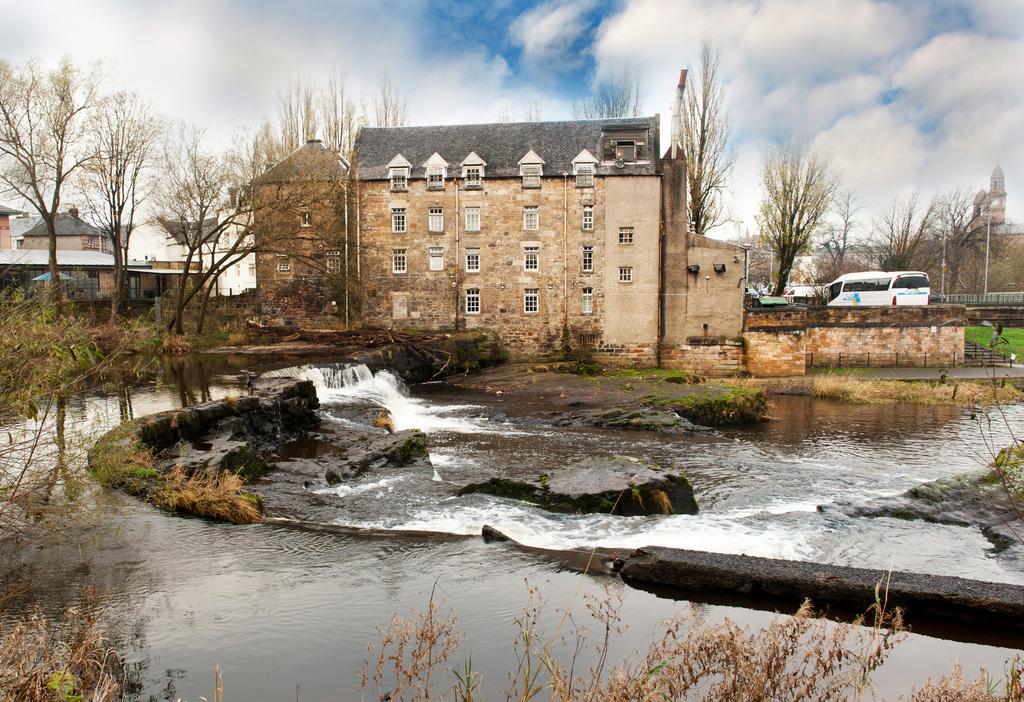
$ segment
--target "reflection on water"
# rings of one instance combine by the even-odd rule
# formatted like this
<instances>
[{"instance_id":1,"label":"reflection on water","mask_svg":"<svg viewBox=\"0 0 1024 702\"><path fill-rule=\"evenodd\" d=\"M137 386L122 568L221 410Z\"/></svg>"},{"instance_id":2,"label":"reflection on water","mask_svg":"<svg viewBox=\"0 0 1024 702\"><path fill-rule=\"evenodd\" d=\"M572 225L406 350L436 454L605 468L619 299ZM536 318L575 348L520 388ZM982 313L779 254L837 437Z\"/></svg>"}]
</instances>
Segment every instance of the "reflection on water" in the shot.
<instances>
[{"instance_id":1,"label":"reflection on water","mask_svg":"<svg viewBox=\"0 0 1024 702\"><path fill-rule=\"evenodd\" d=\"M816 511L817 504L900 492L913 484L974 468L980 447L975 421L955 408L852 407L799 398L778 400L773 422L753 428L680 436L508 424L490 418L509 409L500 399L454 392L442 386L426 386L397 397L411 426L426 417L432 461L443 482L433 482L430 472L371 474L321 492L318 497L337 501L337 522L474 533L486 522L525 542L543 546L668 544L686 547L775 554L844 563L882 565L1005 580L1020 579L988 551L988 544L975 530L892 520L855 519ZM368 538L263 525L235 526L164 515L132 499L116 495L99 505L100 519L64 542L22 551L1 566L7 574L23 568L31 585L20 604L55 611L76 601L85 585L96 585L111 595L122 644L143 671L145 700L209 697L214 664L224 672L227 699L291 700L300 684L301 699L355 699L355 678L369 642L392 613L424 608L434 584L457 612L475 665L483 674L488 698L500 697L512 655L513 621L526 602L525 578L548 598L541 626L554 632L566 606L583 616L582 596L608 586L622 594L627 633L613 643L614 658L640 647L658 623L689 606L626 587L615 579L566 571L556 563L480 539ZM552 515L508 501L478 496L451 498L456 485L500 473L537 474L598 453L626 453L687 472L703 509L696 517L636 518ZM155 383L100 386L69 398L64 410L64 432L95 431L118 420L238 392L237 372L246 361L209 357L165 363ZM955 657L971 672L983 664L999 672L1009 651L912 635L877 677L885 698L907 690L910 681L945 672ZM766 613L732 607L697 605L698 615L713 623L727 616L755 627L770 620ZM345 414L346 403L377 402L381 399L351 387L323 394L325 416ZM1021 407L1012 407L1012 421L1021 420Z\"/></svg>"}]
</instances>

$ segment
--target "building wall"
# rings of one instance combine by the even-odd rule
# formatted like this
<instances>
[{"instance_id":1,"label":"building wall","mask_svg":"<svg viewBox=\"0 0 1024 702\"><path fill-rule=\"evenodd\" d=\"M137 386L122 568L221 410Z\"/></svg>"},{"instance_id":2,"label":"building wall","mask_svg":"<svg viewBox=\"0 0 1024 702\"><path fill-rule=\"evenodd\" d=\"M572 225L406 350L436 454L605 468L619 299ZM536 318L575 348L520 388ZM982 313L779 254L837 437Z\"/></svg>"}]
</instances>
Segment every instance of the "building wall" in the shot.
<instances>
[{"instance_id":1,"label":"building wall","mask_svg":"<svg viewBox=\"0 0 1024 702\"><path fill-rule=\"evenodd\" d=\"M700 271L696 274L686 273L685 312L683 327L684 338L707 337L737 338L743 329L743 302L745 257L746 253L742 248L701 236L689 235L686 259L688 266L697 265ZM725 267L725 271L720 273L714 270L716 264ZM669 295L677 292L669 289Z\"/></svg>"},{"instance_id":2,"label":"building wall","mask_svg":"<svg viewBox=\"0 0 1024 702\"><path fill-rule=\"evenodd\" d=\"M427 190L424 180L411 180L407 192L391 192L387 180L360 183L360 233L364 247L363 273L367 291L364 318L368 324L433 329L488 327L497 330L514 357L530 357L559 347L564 323L568 326L574 346L645 342L653 359L656 330L658 211L658 177L595 178L594 188L576 188L574 178L547 177L538 189L524 189L520 178L485 178L482 190L458 190L450 179L443 190ZM391 207L405 207L407 215L407 233L392 233ZM481 232L465 232L465 208L481 207ZM444 232L428 232L428 208L441 206L444 216ZM481 290L480 314L465 314L465 294L471 287ZM535 231L523 230L523 208L529 206L539 207L539 228ZM527 271L524 267L526 245L540 247L539 271ZM444 271L429 271L429 247L444 249ZM480 249L480 273L465 271L466 248ZM408 271L394 274L391 266L394 249L405 249ZM539 308L536 314L524 313L525 290L539 290ZM634 226L634 245L618 245L618 226ZM594 205L594 231L582 231L583 206ZM593 246L593 272L582 272L583 245ZM618 283L618 266L634 266L633 284ZM582 312L583 288L593 291L593 313ZM615 209L614 221L605 215ZM613 312L628 307L629 313Z\"/></svg>"},{"instance_id":3,"label":"building wall","mask_svg":"<svg viewBox=\"0 0 1024 702\"><path fill-rule=\"evenodd\" d=\"M712 343L679 344L661 348L661 367L673 370L684 370L708 377L721 377L736 376L744 370L744 346L741 341L729 340Z\"/></svg>"},{"instance_id":4,"label":"building wall","mask_svg":"<svg viewBox=\"0 0 1024 702\"><path fill-rule=\"evenodd\" d=\"M0 216L0 250L8 250L13 248L10 230L10 216L5 214Z\"/></svg>"},{"instance_id":5,"label":"building wall","mask_svg":"<svg viewBox=\"0 0 1024 702\"><path fill-rule=\"evenodd\" d=\"M346 236L344 190L336 185L301 184L262 186L256 196L267 199L273 204L259 208L262 217L253 226L261 250L256 257L256 277L261 318L268 323L323 328L340 326L338 301L342 284L342 274L327 269L328 253L343 251ZM302 226L302 213L308 211L311 216L310 226Z\"/></svg>"},{"instance_id":6,"label":"building wall","mask_svg":"<svg viewBox=\"0 0 1024 702\"><path fill-rule=\"evenodd\" d=\"M659 178L622 176L605 178L605 264L604 268L605 316L602 347L635 344L649 347L644 357L631 359L633 363L656 365L656 349L658 343L660 215L661 183ZM635 243L623 245L618 242L621 227L633 227ZM619 282L619 268L623 266L631 267L633 280L629 283Z\"/></svg>"}]
</instances>

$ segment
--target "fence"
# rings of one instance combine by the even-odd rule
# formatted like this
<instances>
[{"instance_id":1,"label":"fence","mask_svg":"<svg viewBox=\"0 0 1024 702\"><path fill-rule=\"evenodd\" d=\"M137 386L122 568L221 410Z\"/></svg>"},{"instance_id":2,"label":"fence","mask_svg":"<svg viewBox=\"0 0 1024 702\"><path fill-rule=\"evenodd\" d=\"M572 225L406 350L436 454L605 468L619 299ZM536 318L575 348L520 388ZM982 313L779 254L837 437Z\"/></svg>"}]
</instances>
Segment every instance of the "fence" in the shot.
<instances>
[{"instance_id":1,"label":"fence","mask_svg":"<svg viewBox=\"0 0 1024 702\"><path fill-rule=\"evenodd\" d=\"M906 367L910 368L953 367L964 362L963 354L956 352L924 352L920 353L902 352L874 352L856 353L840 352L836 353L810 352L806 354L806 366L832 368L846 367L877 368Z\"/></svg>"},{"instance_id":2,"label":"fence","mask_svg":"<svg viewBox=\"0 0 1024 702\"><path fill-rule=\"evenodd\" d=\"M1019 305L1024 304L1024 292L993 292L981 294L966 294L932 295L931 300L945 303L969 305Z\"/></svg>"}]
</instances>

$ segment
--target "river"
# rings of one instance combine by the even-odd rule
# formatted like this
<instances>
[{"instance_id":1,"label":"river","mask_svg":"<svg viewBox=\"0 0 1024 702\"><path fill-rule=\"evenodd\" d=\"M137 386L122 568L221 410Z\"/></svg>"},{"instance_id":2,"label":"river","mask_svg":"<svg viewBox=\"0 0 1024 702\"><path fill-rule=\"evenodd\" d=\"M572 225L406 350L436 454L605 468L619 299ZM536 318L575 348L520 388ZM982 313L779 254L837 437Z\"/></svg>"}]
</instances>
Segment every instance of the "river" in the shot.
<instances>
[{"instance_id":1,"label":"river","mask_svg":"<svg viewBox=\"0 0 1024 702\"><path fill-rule=\"evenodd\" d=\"M978 530L891 519L852 518L817 506L897 494L916 484L979 467L984 453L983 430L967 410L945 407L853 406L795 397L773 399L773 421L755 427L678 435L557 427L510 419L515 410L500 398L433 384L407 390L389 373L341 372L331 366L275 362L281 374L308 377L317 382L324 420L344 426L367 404L387 406L398 428L420 428L428 433L433 470L368 473L353 483L318 490L337 507L333 524L389 530L378 535L320 532L270 524L235 526L165 515L125 496L100 501L101 516L73 538L19 554L32 586L22 600L52 612L78 600L85 584L100 587L116 606L119 642L143 681L141 699L197 699L211 694L213 666L219 665L225 679L225 700L280 700L299 699L356 699L355 678L370 642L392 614L424 609L432 590L455 610L466 639L455 668L469 651L491 694L503 689L512 649L513 621L527 601L527 582L546 598L540 627L554 632L566 607L582 613L584 596L609 588L621 595L626 634L615 641L613 655L624 655L643 645L660 621L692 607L696 616L713 623L727 617L754 627L768 622L771 614L734 606L684 603L636 590L602 574L581 575L553 559L472 538L486 522L528 546L557 549L597 546L629 548L650 544L946 574L1009 582L1024 582L1024 566L1000 556ZM554 515L517 503L484 496L451 497L455 486L503 473L531 475L597 454L625 454L685 471L692 483L702 511L694 516L632 517ZM166 366L157 382L120 390L104 387L81 392L69 403L69 423L90 434L128 414L135 416L238 392L237 371L252 361L209 357ZM946 673L955 658L971 673L983 664L998 675L1016 642L992 632L959 632L955 638L985 641L987 645L912 634L874 679L884 697L908 691L912 682ZM1008 407L1010 422L1024 419L1024 406ZM1006 427L984 425L998 444ZM449 534L425 538L408 532L421 530Z\"/></svg>"}]
</instances>

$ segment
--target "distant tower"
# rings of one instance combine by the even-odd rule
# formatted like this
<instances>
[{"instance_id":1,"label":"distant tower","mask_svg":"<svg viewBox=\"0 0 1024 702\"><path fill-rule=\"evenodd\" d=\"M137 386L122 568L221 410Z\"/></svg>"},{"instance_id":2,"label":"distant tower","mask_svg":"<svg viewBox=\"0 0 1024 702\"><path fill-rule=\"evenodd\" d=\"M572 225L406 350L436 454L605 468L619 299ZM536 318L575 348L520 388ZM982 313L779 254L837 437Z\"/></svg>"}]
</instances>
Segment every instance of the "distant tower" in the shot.
<instances>
[{"instance_id":1,"label":"distant tower","mask_svg":"<svg viewBox=\"0 0 1024 702\"><path fill-rule=\"evenodd\" d=\"M991 213L991 220L993 224L999 223L1000 224L1004 223L1005 219L1006 194L1004 173L1000 166L996 165L991 174L990 181L990 189L988 195L989 203L988 203Z\"/></svg>"}]
</instances>

